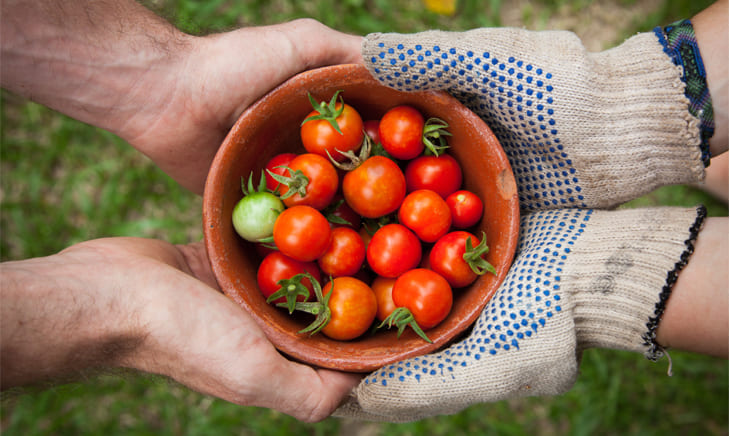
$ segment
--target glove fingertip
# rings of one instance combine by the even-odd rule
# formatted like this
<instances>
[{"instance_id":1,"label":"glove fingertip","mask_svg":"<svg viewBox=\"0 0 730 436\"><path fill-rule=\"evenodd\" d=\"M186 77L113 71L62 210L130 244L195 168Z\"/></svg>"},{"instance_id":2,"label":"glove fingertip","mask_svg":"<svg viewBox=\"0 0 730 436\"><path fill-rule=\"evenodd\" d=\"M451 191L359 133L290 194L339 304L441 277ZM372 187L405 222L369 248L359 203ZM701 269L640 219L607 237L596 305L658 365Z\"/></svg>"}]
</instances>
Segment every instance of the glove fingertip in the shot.
<instances>
[{"instance_id":1,"label":"glove fingertip","mask_svg":"<svg viewBox=\"0 0 730 436\"><path fill-rule=\"evenodd\" d=\"M428 33L410 35L391 33L384 34L378 33L367 35L362 44L361 51L365 65L373 76L383 84L404 91L433 90L442 88L442 73L433 68L440 64L441 59L437 59L438 53L422 42Z\"/></svg>"}]
</instances>

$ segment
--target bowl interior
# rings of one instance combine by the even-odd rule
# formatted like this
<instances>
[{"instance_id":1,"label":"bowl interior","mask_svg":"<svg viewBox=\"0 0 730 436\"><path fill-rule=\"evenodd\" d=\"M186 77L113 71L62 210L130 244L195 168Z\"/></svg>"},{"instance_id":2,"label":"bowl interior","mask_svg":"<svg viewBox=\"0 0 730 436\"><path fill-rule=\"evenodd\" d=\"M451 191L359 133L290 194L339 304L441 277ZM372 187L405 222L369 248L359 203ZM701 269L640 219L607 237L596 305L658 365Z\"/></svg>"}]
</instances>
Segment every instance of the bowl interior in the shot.
<instances>
[{"instance_id":1,"label":"bowl interior","mask_svg":"<svg viewBox=\"0 0 730 436\"><path fill-rule=\"evenodd\" d=\"M203 221L206 246L214 273L223 292L250 313L278 349L292 358L317 366L356 372L366 372L408 357L428 353L444 346L473 323L508 271L516 248L519 216L517 194L512 171L499 143L484 122L448 94L441 92L401 92L382 86L361 65L342 65L308 71L292 78L264 97L243 113L222 144L213 162L206 185L203 204ZM336 90L342 90L345 101L357 109L365 120L379 118L391 107L401 104L413 105L427 117L438 117L447 122L453 135L449 141L449 153L461 163L464 173L464 185L482 198L486 208L477 229L486 233L490 250L487 260L495 266L498 274L481 276L471 287L455 290L452 312L444 322L427 333L434 343L425 342L408 329L397 339L397 331L384 331L347 342L331 340L321 334L310 336L296 333L310 322L310 317L295 317L266 303L257 288L256 273L260 259L254 246L237 236L231 222L232 209L241 197L241 177L247 178L253 170L256 181L269 159L278 153L303 151L299 137L299 125L311 110L307 92L319 101L329 100Z\"/></svg>"}]
</instances>

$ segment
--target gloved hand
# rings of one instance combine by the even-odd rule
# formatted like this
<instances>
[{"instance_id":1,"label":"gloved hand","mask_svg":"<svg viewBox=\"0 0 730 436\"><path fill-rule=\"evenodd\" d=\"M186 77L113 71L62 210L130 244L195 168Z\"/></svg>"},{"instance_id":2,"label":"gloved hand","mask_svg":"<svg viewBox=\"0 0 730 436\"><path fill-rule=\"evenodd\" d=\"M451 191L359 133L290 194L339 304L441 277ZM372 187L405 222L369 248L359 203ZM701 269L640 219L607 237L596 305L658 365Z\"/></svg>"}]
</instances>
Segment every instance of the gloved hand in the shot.
<instances>
[{"instance_id":1,"label":"gloved hand","mask_svg":"<svg viewBox=\"0 0 730 436\"><path fill-rule=\"evenodd\" d=\"M655 331L678 272L686 263L705 215L704 209L668 208L602 211L648 192L661 185L702 181L709 158L708 140L713 130L712 108L702 70L690 60L701 60L689 21L633 37L620 46L600 53L588 53L575 35L567 32L533 32L517 29L481 29L460 33L431 31L413 35L369 34L363 45L363 57L370 72L384 84L403 90L446 90L481 116L497 135L511 163L517 181L522 212L520 244L510 272L465 339L437 353L389 365L367 376L335 415L397 422L456 412L472 404L531 395L555 395L569 390L575 379L582 351L591 347L633 350L656 360L663 352L655 341Z\"/></svg>"},{"instance_id":2,"label":"gloved hand","mask_svg":"<svg viewBox=\"0 0 730 436\"><path fill-rule=\"evenodd\" d=\"M634 36L616 48L598 53L588 53L575 34L564 31L535 32L512 28L483 28L461 33L430 31L411 35L391 34L371 34L363 41L362 52L368 69L383 84L402 90L446 90L482 117L498 137L511 163L519 189L520 206L525 211L562 207L600 208L611 207L649 192L661 185L698 182L704 179L704 166L709 164L708 138L714 130L712 108L699 52L694 41L691 24L687 23Z\"/></svg>"},{"instance_id":3,"label":"gloved hand","mask_svg":"<svg viewBox=\"0 0 730 436\"><path fill-rule=\"evenodd\" d=\"M676 276L693 249L693 243L705 215L702 207L697 209L671 208L617 210L563 209L536 212L523 217L517 257L505 280L478 319L467 338L435 354L414 358L382 368L364 378L348 402L336 411L335 415L390 422L410 421L441 414L455 413L473 404L525 396L554 395L566 392L575 381L582 351L594 347L644 352L649 358L658 358L663 351L654 341L656 327Z\"/></svg>"}]
</instances>

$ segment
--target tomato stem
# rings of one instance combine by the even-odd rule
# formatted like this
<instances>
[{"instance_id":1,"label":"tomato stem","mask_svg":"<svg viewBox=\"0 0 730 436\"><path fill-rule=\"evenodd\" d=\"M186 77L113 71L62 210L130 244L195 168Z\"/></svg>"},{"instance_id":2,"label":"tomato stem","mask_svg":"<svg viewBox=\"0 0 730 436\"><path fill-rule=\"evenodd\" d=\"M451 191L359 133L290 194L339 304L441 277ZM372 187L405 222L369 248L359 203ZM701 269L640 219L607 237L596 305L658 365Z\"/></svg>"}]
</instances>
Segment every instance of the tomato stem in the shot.
<instances>
[{"instance_id":1,"label":"tomato stem","mask_svg":"<svg viewBox=\"0 0 730 436\"><path fill-rule=\"evenodd\" d=\"M273 236L274 235L272 235L265 238L258 239L256 242L260 244L264 247L271 249L278 250L278 248L275 243Z\"/></svg>"},{"instance_id":2,"label":"tomato stem","mask_svg":"<svg viewBox=\"0 0 730 436\"><path fill-rule=\"evenodd\" d=\"M316 281L311 275L308 277L304 274L298 274L288 279L283 279L278 281L277 284L281 287L267 298L266 302L270 303L282 297L284 297L287 302L278 304L284 304L291 315L295 309L298 298L301 295L304 301L308 300L310 295L309 289L305 285L301 283L302 279L308 278L313 285Z\"/></svg>"},{"instance_id":3,"label":"tomato stem","mask_svg":"<svg viewBox=\"0 0 730 436\"><path fill-rule=\"evenodd\" d=\"M339 200L334 202L322 210L323 214L327 219L330 223L349 226L353 226L354 224L339 216L335 215L335 211L345 202L344 198Z\"/></svg>"},{"instance_id":4,"label":"tomato stem","mask_svg":"<svg viewBox=\"0 0 730 436\"><path fill-rule=\"evenodd\" d=\"M337 96L343 91L338 89L332 97L329 103L322 102L318 102L312 97L311 92L307 94L313 109L317 111L320 115L314 115L305 119L302 123L302 125L309 121L318 120L324 120L330 123L330 124L341 136L343 134L338 124L336 119L341 115L344 110L344 102L341 98L339 109L337 106Z\"/></svg>"},{"instance_id":5,"label":"tomato stem","mask_svg":"<svg viewBox=\"0 0 730 436\"><path fill-rule=\"evenodd\" d=\"M380 142L374 143L370 142L372 143L370 155L373 156L381 156L386 157L392 160L394 160L393 156L389 153L388 153ZM372 138L369 138L370 141L373 141Z\"/></svg>"},{"instance_id":6,"label":"tomato stem","mask_svg":"<svg viewBox=\"0 0 730 436\"><path fill-rule=\"evenodd\" d=\"M407 326L409 326L423 339L429 343L433 343L432 342L417 323L411 311L404 307L398 307L377 327L379 329L387 325L388 329L395 325L398 329L397 337L399 338Z\"/></svg>"},{"instance_id":7,"label":"tomato stem","mask_svg":"<svg viewBox=\"0 0 730 436\"><path fill-rule=\"evenodd\" d=\"M450 126L446 122L438 118L429 118L426 122L423 129L423 142L426 148L426 155L440 156L442 154L449 148L446 137L453 135L446 129Z\"/></svg>"},{"instance_id":8,"label":"tomato stem","mask_svg":"<svg viewBox=\"0 0 730 436\"><path fill-rule=\"evenodd\" d=\"M309 184L309 179L300 169L294 170L286 166L279 166L278 168L284 168L289 172L290 176L279 175L267 169L267 172L279 183L288 187L287 192L283 195L279 195L282 200L290 197L298 193L303 197L307 194L307 187Z\"/></svg>"},{"instance_id":9,"label":"tomato stem","mask_svg":"<svg viewBox=\"0 0 730 436\"><path fill-rule=\"evenodd\" d=\"M257 192L273 192L267 188L266 183L265 175L262 170L261 175L258 187L254 189L253 182L253 172L250 173L247 183L245 179L241 176L241 187L244 197Z\"/></svg>"},{"instance_id":10,"label":"tomato stem","mask_svg":"<svg viewBox=\"0 0 730 436\"><path fill-rule=\"evenodd\" d=\"M372 139L365 133L358 155L351 151L344 152L337 150L339 153L347 158L347 162L339 162L332 157L329 150L325 150L329 159L336 168L346 171L352 171L358 167L370 157L372 148Z\"/></svg>"},{"instance_id":11,"label":"tomato stem","mask_svg":"<svg viewBox=\"0 0 730 436\"><path fill-rule=\"evenodd\" d=\"M490 271L492 274L496 274L496 270L493 265L483 258L489 251L486 241L487 241L486 234L482 230L482 238L480 242L476 247L472 247L471 238L466 238L466 249L463 258L475 274L482 275Z\"/></svg>"},{"instance_id":12,"label":"tomato stem","mask_svg":"<svg viewBox=\"0 0 730 436\"><path fill-rule=\"evenodd\" d=\"M302 311L316 316L315 320L309 325L298 332L299 334L306 333L313 335L322 330L329 322L331 318L331 311L329 307L329 302L332 292L327 293L327 295L323 295L322 289L318 281L308 273L306 273L298 274L308 278L312 284L316 299L316 302L302 302L296 301L293 309L290 313L294 310ZM287 307L285 303L278 303L277 307ZM329 283L333 287L331 279Z\"/></svg>"},{"instance_id":13,"label":"tomato stem","mask_svg":"<svg viewBox=\"0 0 730 436\"><path fill-rule=\"evenodd\" d=\"M389 224L398 222L397 218L397 214L389 214L376 218L366 218L362 220L362 226L369 235L372 236L376 233L377 230Z\"/></svg>"}]
</instances>

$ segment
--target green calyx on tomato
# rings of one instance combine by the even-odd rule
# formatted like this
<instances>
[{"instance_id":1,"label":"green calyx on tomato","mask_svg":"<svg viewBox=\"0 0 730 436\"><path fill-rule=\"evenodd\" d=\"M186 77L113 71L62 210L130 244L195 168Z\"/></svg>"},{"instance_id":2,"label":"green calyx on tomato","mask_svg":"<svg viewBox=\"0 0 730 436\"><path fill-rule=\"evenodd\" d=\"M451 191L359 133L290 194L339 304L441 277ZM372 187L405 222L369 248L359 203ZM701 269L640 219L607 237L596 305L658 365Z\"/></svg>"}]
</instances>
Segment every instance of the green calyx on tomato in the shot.
<instances>
[{"instance_id":1,"label":"green calyx on tomato","mask_svg":"<svg viewBox=\"0 0 730 436\"><path fill-rule=\"evenodd\" d=\"M340 199L329 205L329 206L322 210L323 215L326 217L329 222L333 224L354 227L354 223L349 221L343 217L335 213L341 206L346 205L345 199Z\"/></svg>"},{"instance_id":2,"label":"green calyx on tomato","mask_svg":"<svg viewBox=\"0 0 730 436\"><path fill-rule=\"evenodd\" d=\"M331 318L331 311L329 307L329 301L332 294L330 291L327 295L323 295L322 289L318 281L313 278L310 273L303 273L293 277L302 276L307 277L312 283L316 301L312 302L300 302L295 300L294 308L290 313L294 310L302 311L316 316L315 320L308 326L298 332L299 334L308 333L314 335L323 329L329 322ZM278 307L288 308L288 302L286 303L277 303ZM328 286L333 286L331 279Z\"/></svg>"},{"instance_id":3,"label":"green calyx on tomato","mask_svg":"<svg viewBox=\"0 0 730 436\"><path fill-rule=\"evenodd\" d=\"M482 231L482 238L479 244L475 247L472 246L471 238L466 238L466 250L463 256L464 261L466 262L474 273L478 275L482 275L489 271L493 274L496 274L496 270L493 265L484 259L483 256L489 252L489 249L486 242L486 234Z\"/></svg>"},{"instance_id":4,"label":"green calyx on tomato","mask_svg":"<svg viewBox=\"0 0 730 436\"><path fill-rule=\"evenodd\" d=\"M392 155L387 152L381 143L378 142L376 143L370 147L370 155L373 156L381 156L386 157L390 159L394 159ZM367 138L366 141L372 141L371 138Z\"/></svg>"},{"instance_id":5,"label":"green calyx on tomato","mask_svg":"<svg viewBox=\"0 0 730 436\"><path fill-rule=\"evenodd\" d=\"M390 328L395 325L398 329L398 337L399 339L406 327L410 326L420 337L429 343L433 343L432 342L421 328L416 321L414 316L408 308L402 307L396 307L393 311L377 328L379 329L386 326Z\"/></svg>"},{"instance_id":6,"label":"green calyx on tomato","mask_svg":"<svg viewBox=\"0 0 730 436\"><path fill-rule=\"evenodd\" d=\"M320 114L311 116L303 120L302 125L309 121L318 120L326 120L341 136L343 134L336 120L342 113L345 108L344 101L341 101L341 105L338 109L337 104L337 97L343 90L337 90L328 103L323 102L317 102L310 93L307 94L312 107Z\"/></svg>"},{"instance_id":7,"label":"green calyx on tomato","mask_svg":"<svg viewBox=\"0 0 730 436\"><path fill-rule=\"evenodd\" d=\"M291 175L287 176L276 174L269 170L266 170L274 180L288 187L287 191L279 197L283 200L292 196L298 193L303 197L307 194L307 187L309 184L309 179L301 170L297 169L296 171L291 169L292 168L285 167L286 171Z\"/></svg>"},{"instance_id":8,"label":"green calyx on tomato","mask_svg":"<svg viewBox=\"0 0 730 436\"><path fill-rule=\"evenodd\" d=\"M281 279L276 283L280 286L279 290L270 295L265 302L270 303L280 298L285 298L286 302L282 303L277 303L277 306L284 307L288 310L289 314L293 313L296 307L297 301L299 296L302 296L304 301L308 300L310 295L309 290L301 281L305 278L309 278L313 287L318 287L319 285L316 279L315 279L308 273L299 273L289 279Z\"/></svg>"},{"instance_id":9,"label":"green calyx on tomato","mask_svg":"<svg viewBox=\"0 0 730 436\"><path fill-rule=\"evenodd\" d=\"M445 152L449 147L447 143L447 137L453 135L446 129L449 127L446 122L438 118L429 118L426 122L423 129L423 142L426 148L426 154L429 155L439 156Z\"/></svg>"},{"instance_id":10,"label":"green calyx on tomato","mask_svg":"<svg viewBox=\"0 0 730 436\"><path fill-rule=\"evenodd\" d=\"M237 233L244 239L251 242L263 242L272 236L274 224L279 215L286 207L278 196L272 193L267 189L265 176L262 171L261 179L257 189L253 184L253 172L249 177L247 185L243 176L241 180L241 186L244 197L235 205L232 215L232 222Z\"/></svg>"},{"instance_id":11,"label":"green calyx on tomato","mask_svg":"<svg viewBox=\"0 0 730 436\"><path fill-rule=\"evenodd\" d=\"M375 234L377 230L383 227L388 224L398 223L397 214L393 213L375 218L364 218L362 222L362 226L365 230L371 236Z\"/></svg>"},{"instance_id":12,"label":"green calyx on tomato","mask_svg":"<svg viewBox=\"0 0 730 436\"><path fill-rule=\"evenodd\" d=\"M262 171L258 186L254 188L253 181L253 171L249 176L248 181L241 176L241 189L244 196L247 196L256 193L263 192L268 193L272 193L267 187L265 175Z\"/></svg>"}]
</instances>

